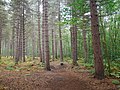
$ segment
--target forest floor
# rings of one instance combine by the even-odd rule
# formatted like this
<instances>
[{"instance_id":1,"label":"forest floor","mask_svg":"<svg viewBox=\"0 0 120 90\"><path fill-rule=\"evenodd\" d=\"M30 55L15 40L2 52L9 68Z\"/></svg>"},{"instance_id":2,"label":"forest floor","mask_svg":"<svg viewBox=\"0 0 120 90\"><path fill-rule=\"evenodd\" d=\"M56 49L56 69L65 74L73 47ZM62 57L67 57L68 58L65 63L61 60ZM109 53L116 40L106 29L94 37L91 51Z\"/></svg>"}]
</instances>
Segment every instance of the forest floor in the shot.
<instances>
[{"instance_id":1,"label":"forest floor","mask_svg":"<svg viewBox=\"0 0 120 90\"><path fill-rule=\"evenodd\" d=\"M40 65L35 63L35 62L19 64L19 65L11 67L5 66L5 64L0 64L2 65L0 68L0 90L120 90L116 88L118 87L114 85L113 86L112 81L113 79L108 77L103 80L99 80L95 79L91 73L85 67L81 65L78 67L74 67L66 62L65 62L63 66L60 65L58 61L53 61L55 62L51 62L51 71L45 71ZM5 68L7 69L3 69L3 67Z\"/></svg>"}]
</instances>

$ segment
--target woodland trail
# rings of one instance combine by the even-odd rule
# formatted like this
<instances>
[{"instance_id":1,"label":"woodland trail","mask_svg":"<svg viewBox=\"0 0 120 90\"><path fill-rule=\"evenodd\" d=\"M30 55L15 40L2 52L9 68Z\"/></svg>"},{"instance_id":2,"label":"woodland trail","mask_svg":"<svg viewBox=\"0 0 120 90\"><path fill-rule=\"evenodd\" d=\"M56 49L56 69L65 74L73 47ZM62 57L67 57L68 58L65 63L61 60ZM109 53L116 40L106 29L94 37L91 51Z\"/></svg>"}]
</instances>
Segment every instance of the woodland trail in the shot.
<instances>
[{"instance_id":1,"label":"woodland trail","mask_svg":"<svg viewBox=\"0 0 120 90\"><path fill-rule=\"evenodd\" d=\"M47 71L43 70L37 71L18 72L14 71L8 71L0 73L0 84L3 86L0 86L0 90L118 90L115 87L115 86L110 83L110 79L107 79L99 81L95 79L91 76L89 74L86 70L81 69L79 72L74 70L70 65L66 63L62 66L60 66L58 62L52 62L51 65L51 71ZM3 87L5 88L2 88Z\"/></svg>"}]
</instances>

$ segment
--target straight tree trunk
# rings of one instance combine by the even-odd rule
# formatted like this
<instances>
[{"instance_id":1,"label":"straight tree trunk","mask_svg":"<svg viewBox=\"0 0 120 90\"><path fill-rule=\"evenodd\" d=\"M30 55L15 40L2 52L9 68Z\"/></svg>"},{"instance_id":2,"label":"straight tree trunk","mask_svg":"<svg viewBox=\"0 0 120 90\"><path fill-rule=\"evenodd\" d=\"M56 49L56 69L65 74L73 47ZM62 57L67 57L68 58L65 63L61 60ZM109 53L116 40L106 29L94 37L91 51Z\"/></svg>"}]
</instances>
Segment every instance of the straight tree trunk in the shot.
<instances>
[{"instance_id":1,"label":"straight tree trunk","mask_svg":"<svg viewBox=\"0 0 120 90\"><path fill-rule=\"evenodd\" d=\"M57 55L57 39L56 30L55 32L55 38L54 36L55 44L55 58L57 59L58 58Z\"/></svg>"},{"instance_id":2,"label":"straight tree trunk","mask_svg":"<svg viewBox=\"0 0 120 90\"><path fill-rule=\"evenodd\" d=\"M54 62L54 30L52 28L52 59Z\"/></svg>"},{"instance_id":3,"label":"straight tree trunk","mask_svg":"<svg viewBox=\"0 0 120 90\"><path fill-rule=\"evenodd\" d=\"M34 35L35 35L33 30L32 37L32 53L33 57L32 55L34 61L35 58L35 42L34 38L35 39Z\"/></svg>"},{"instance_id":4,"label":"straight tree trunk","mask_svg":"<svg viewBox=\"0 0 120 90\"><path fill-rule=\"evenodd\" d=\"M45 32L45 19L44 21L45 17L45 10L44 12L45 8L45 4L44 0L42 2L43 8L42 21L42 63L46 62L45 61L45 34L44 36Z\"/></svg>"},{"instance_id":5,"label":"straight tree trunk","mask_svg":"<svg viewBox=\"0 0 120 90\"><path fill-rule=\"evenodd\" d=\"M15 20L13 20L13 24L12 37L12 54L14 60L15 55L15 51L14 53L15 49Z\"/></svg>"},{"instance_id":6,"label":"straight tree trunk","mask_svg":"<svg viewBox=\"0 0 120 90\"><path fill-rule=\"evenodd\" d=\"M104 69L102 55L100 43L100 39L99 26L98 16L97 12L97 8L96 1L94 0L90 0L90 6L91 18L91 22L92 36L93 44L94 58L95 73L95 78L99 79L103 79L104 77Z\"/></svg>"},{"instance_id":7,"label":"straight tree trunk","mask_svg":"<svg viewBox=\"0 0 120 90\"><path fill-rule=\"evenodd\" d=\"M45 20L44 18L45 22L44 21L45 25L45 30L44 28L45 34L44 32L45 36L44 34L45 38L45 62L46 60L45 66L46 70L50 71L51 69L50 70L50 65L49 58L50 60L49 51L49 41L48 28L48 0L43 0L44 4L44 8L45 16Z\"/></svg>"},{"instance_id":8,"label":"straight tree trunk","mask_svg":"<svg viewBox=\"0 0 120 90\"><path fill-rule=\"evenodd\" d=\"M70 37L71 44L70 42L71 46L71 51L72 53L72 36L73 38L72 31L73 27L70 27L70 31L71 39ZM71 52L71 58L73 58L73 54L72 56L73 52L72 54Z\"/></svg>"},{"instance_id":9,"label":"straight tree trunk","mask_svg":"<svg viewBox=\"0 0 120 90\"><path fill-rule=\"evenodd\" d=\"M2 28L1 27L2 27L0 23L0 58L1 60L1 48L2 36Z\"/></svg>"},{"instance_id":10,"label":"straight tree trunk","mask_svg":"<svg viewBox=\"0 0 120 90\"><path fill-rule=\"evenodd\" d=\"M22 14L21 12L20 19L20 25L19 38L19 58L21 62L22 60L22 36L23 24Z\"/></svg>"},{"instance_id":11,"label":"straight tree trunk","mask_svg":"<svg viewBox=\"0 0 120 90\"><path fill-rule=\"evenodd\" d=\"M77 66L78 65L77 62L77 26L75 25L73 25L71 32L72 36L71 34L72 41L71 39L72 43L71 45L72 47L72 55L73 61L73 65Z\"/></svg>"},{"instance_id":12,"label":"straight tree trunk","mask_svg":"<svg viewBox=\"0 0 120 90\"><path fill-rule=\"evenodd\" d=\"M18 64L19 58L19 28L20 30L19 26L20 22L19 23L20 19L20 16L19 18L20 12L20 2L18 0L16 3L17 6L15 11L16 17L15 15L16 19L16 26L15 24L16 28L16 51L15 60L15 64Z\"/></svg>"},{"instance_id":13,"label":"straight tree trunk","mask_svg":"<svg viewBox=\"0 0 120 90\"><path fill-rule=\"evenodd\" d=\"M71 33L71 43L72 51L73 65L77 66L78 65L77 62L77 29L76 22L74 22L73 26L72 24ZM73 6L72 8L72 17L75 18L76 18L76 12L74 12L75 8ZM76 2L76 0L72 0L75 2Z\"/></svg>"},{"instance_id":14,"label":"straight tree trunk","mask_svg":"<svg viewBox=\"0 0 120 90\"><path fill-rule=\"evenodd\" d=\"M25 20L24 15L24 4L23 7L23 11L22 9L23 17L23 62L27 61L25 59L25 27L24 18ZM23 1L23 3L24 3L24 2Z\"/></svg>"},{"instance_id":15,"label":"straight tree trunk","mask_svg":"<svg viewBox=\"0 0 120 90\"><path fill-rule=\"evenodd\" d=\"M63 65L63 53L62 40L61 27L61 25L59 25L59 33L60 45L60 64ZM60 23L61 20L60 7L60 1L59 4L59 14L58 17Z\"/></svg>"},{"instance_id":16,"label":"straight tree trunk","mask_svg":"<svg viewBox=\"0 0 120 90\"><path fill-rule=\"evenodd\" d=\"M42 58L41 45L41 36L40 23L40 0L38 0L38 48L39 52L38 50L40 60L42 63Z\"/></svg>"},{"instance_id":17,"label":"straight tree trunk","mask_svg":"<svg viewBox=\"0 0 120 90\"><path fill-rule=\"evenodd\" d=\"M35 28L34 23L33 21L33 26L32 37L32 53L33 57L32 55L34 61L35 58L35 33L34 30L35 30L34 26ZM33 20L34 20L33 16L32 15Z\"/></svg>"},{"instance_id":18,"label":"straight tree trunk","mask_svg":"<svg viewBox=\"0 0 120 90\"><path fill-rule=\"evenodd\" d=\"M17 20L16 35L16 51L15 60L15 64L18 64L19 58L19 20Z\"/></svg>"}]
</instances>

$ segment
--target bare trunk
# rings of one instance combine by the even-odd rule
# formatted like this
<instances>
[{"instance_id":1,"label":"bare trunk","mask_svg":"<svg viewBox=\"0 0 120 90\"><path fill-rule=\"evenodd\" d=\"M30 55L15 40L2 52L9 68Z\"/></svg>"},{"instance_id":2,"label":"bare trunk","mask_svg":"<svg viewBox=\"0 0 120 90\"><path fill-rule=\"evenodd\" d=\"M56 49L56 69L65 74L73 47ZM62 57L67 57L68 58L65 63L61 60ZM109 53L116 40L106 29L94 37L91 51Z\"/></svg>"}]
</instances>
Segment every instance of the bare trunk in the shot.
<instances>
[{"instance_id":1,"label":"bare trunk","mask_svg":"<svg viewBox=\"0 0 120 90\"><path fill-rule=\"evenodd\" d=\"M90 4L91 14L91 23L92 35L93 45L94 55L94 59L95 73L95 77L98 79L103 79L104 77L104 69L102 55L100 43L100 39L99 26L98 16L97 12L97 8L96 1L94 0L90 0Z\"/></svg>"},{"instance_id":2,"label":"bare trunk","mask_svg":"<svg viewBox=\"0 0 120 90\"><path fill-rule=\"evenodd\" d=\"M54 32L52 28L52 59L54 62Z\"/></svg>"},{"instance_id":3,"label":"bare trunk","mask_svg":"<svg viewBox=\"0 0 120 90\"><path fill-rule=\"evenodd\" d=\"M71 35L72 41L71 39L72 43L71 45L72 49L72 55L73 61L73 65L78 65L77 62L77 26L75 25L74 24L71 31Z\"/></svg>"},{"instance_id":4,"label":"bare trunk","mask_svg":"<svg viewBox=\"0 0 120 90\"><path fill-rule=\"evenodd\" d=\"M15 63L18 64L19 58L19 20L17 20L16 35L16 52L15 59Z\"/></svg>"},{"instance_id":5,"label":"bare trunk","mask_svg":"<svg viewBox=\"0 0 120 90\"><path fill-rule=\"evenodd\" d=\"M13 20L13 24L12 37L12 45L11 43L12 47L12 53L14 59L15 53L14 54L15 49L15 41L14 43L15 39L15 20Z\"/></svg>"},{"instance_id":6,"label":"bare trunk","mask_svg":"<svg viewBox=\"0 0 120 90\"><path fill-rule=\"evenodd\" d=\"M23 24L22 19L22 15L21 13L20 20L20 25L19 38L19 58L21 62L22 60L22 36Z\"/></svg>"},{"instance_id":7,"label":"bare trunk","mask_svg":"<svg viewBox=\"0 0 120 90\"><path fill-rule=\"evenodd\" d=\"M33 23L33 27L32 38L32 49L33 61L35 58L35 38L34 29L34 25Z\"/></svg>"},{"instance_id":8,"label":"bare trunk","mask_svg":"<svg viewBox=\"0 0 120 90\"><path fill-rule=\"evenodd\" d=\"M19 26L20 22L19 23L20 19L20 16L19 18L20 12L20 2L19 1L17 2L16 3L17 6L15 11L16 15L15 14L16 22L15 24L17 25L15 25L16 29L16 51L15 60L15 64L18 64L19 58L19 28L20 30Z\"/></svg>"},{"instance_id":9,"label":"bare trunk","mask_svg":"<svg viewBox=\"0 0 120 90\"><path fill-rule=\"evenodd\" d=\"M62 41L61 28L60 24L59 26L59 33L60 45L60 60L62 66L63 64L63 52ZM61 21L60 7L60 1L59 3L59 16L58 14L59 22Z\"/></svg>"},{"instance_id":10,"label":"bare trunk","mask_svg":"<svg viewBox=\"0 0 120 90\"><path fill-rule=\"evenodd\" d=\"M44 4L45 9L44 7L45 16L45 20L44 18L45 22L45 30L44 28L45 34L45 59L46 63L44 64L46 64L45 69L46 67L46 70L50 71L51 69L50 70L50 65L49 58L50 60L49 55L49 41L48 28L48 0L43 0Z\"/></svg>"},{"instance_id":11,"label":"bare trunk","mask_svg":"<svg viewBox=\"0 0 120 90\"><path fill-rule=\"evenodd\" d=\"M45 19L44 21L45 17L45 11L44 13L45 6L44 2L45 4L44 0L42 2L43 6L43 10L42 19L42 63L46 62L45 61L45 39L44 35L45 37L44 33L45 35L44 29L45 31Z\"/></svg>"},{"instance_id":12,"label":"bare trunk","mask_svg":"<svg viewBox=\"0 0 120 90\"><path fill-rule=\"evenodd\" d=\"M1 23L0 26L0 60L1 58L1 46L2 36L2 32Z\"/></svg>"},{"instance_id":13,"label":"bare trunk","mask_svg":"<svg viewBox=\"0 0 120 90\"><path fill-rule=\"evenodd\" d=\"M39 54L40 60L42 63L42 58L41 45L41 35L40 30L41 32L40 27L40 1L38 0L38 48L39 52L38 50Z\"/></svg>"},{"instance_id":14,"label":"bare trunk","mask_svg":"<svg viewBox=\"0 0 120 90\"><path fill-rule=\"evenodd\" d=\"M71 43L72 51L73 65L77 66L78 65L77 62L77 29L76 22L74 22L73 26L72 24L71 33ZM72 18L76 18L77 16L76 17L75 7L73 5L72 10ZM76 2L76 0L73 0L73 2Z\"/></svg>"},{"instance_id":15,"label":"bare trunk","mask_svg":"<svg viewBox=\"0 0 120 90\"><path fill-rule=\"evenodd\" d=\"M54 38L55 42L55 58L57 59L58 58L57 55L57 36L55 31L55 40Z\"/></svg>"},{"instance_id":16,"label":"bare trunk","mask_svg":"<svg viewBox=\"0 0 120 90\"><path fill-rule=\"evenodd\" d=\"M24 4L23 7L23 24L22 22L23 26L23 62L25 62L25 29L24 16Z\"/></svg>"}]
</instances>

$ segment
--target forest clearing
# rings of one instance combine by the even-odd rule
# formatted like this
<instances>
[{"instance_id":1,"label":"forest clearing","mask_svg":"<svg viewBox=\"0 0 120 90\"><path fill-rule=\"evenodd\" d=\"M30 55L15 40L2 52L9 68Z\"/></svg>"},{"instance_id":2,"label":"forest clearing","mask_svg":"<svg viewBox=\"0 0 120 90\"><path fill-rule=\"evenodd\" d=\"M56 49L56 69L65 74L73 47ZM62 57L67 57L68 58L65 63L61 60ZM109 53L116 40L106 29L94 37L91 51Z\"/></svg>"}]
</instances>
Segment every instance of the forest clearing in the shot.
<instances>
[{"instance_id":1,"label":"forest clearing","mask_svg":"<svg viewBox=\"0 0 120 90\"><path fill-rule=\"evenodd\" d=\"M120 90L120 0L0 0L0 90Z\"/></svg>"}]
</instances>

